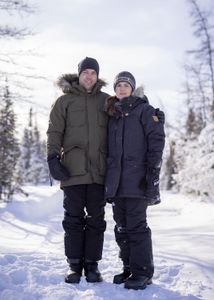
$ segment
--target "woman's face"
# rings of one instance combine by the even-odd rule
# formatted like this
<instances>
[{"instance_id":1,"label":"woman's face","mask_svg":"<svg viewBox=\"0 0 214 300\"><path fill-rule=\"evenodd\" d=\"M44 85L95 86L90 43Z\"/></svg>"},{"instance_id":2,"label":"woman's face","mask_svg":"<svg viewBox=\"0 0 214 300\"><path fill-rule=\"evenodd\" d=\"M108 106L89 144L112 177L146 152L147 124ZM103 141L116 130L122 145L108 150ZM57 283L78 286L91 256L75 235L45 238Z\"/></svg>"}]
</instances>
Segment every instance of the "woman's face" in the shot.
<instances>
[{"instance_id":1,"label":"woman's face","mask_svg":"<svg viewBox=\"0 0 214 300\"><path fill-rule=\"evenodd\" d=\"M116 86L115 90L116 94L116 97L120 100L125 97L129 97L130 96L132 92L132 88L130 84L126 82L119 82Z\"/></svg>"}]
</instances>

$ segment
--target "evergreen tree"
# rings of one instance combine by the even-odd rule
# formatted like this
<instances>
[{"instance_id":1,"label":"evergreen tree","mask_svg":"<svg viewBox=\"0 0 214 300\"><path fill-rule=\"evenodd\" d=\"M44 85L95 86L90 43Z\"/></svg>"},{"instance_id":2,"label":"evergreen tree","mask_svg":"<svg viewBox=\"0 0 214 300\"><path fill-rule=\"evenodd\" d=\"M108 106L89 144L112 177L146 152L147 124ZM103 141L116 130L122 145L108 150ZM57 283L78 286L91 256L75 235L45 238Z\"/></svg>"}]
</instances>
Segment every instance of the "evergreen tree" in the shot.
<instances>
[{"instance_id":1,"label":"evergreen tree","mask_svg":"<svg viewBox=\"0 0 214 300\"><path fill-rule=\"evenodd\" d=\"M176 159L178 170L177 174L174 174L173 177L176 183L176 189L181 192L193 194L199 196L204 200L214 201L214 184L213 186L214 178L214 124L210 123L201 132L199 136L198 140L188 140L188 142L180 140L176 145L175 151L176 155Z\"/></svg>"},{"instance_id":2,"label":"evergreen tree","mask_svg":"<svg viewBox=\"0 0 214 300\"><path fill-rule=\"evenodd\" d=\"M31 182L36 185L40 183L45 183L49 180L47 164L46 159L46 155L44 146L44 142L41 141L40 132L39 132L37 124L35 124L33 128L33 143L31 161L31 166L30 171L31 169L31 175L30 182Z\"/></svg>"},{"instance_id":3,"label":"evergreen tree","mask_svg":"<svg viewBox=\"0 0 214 300\"><path fill-rule=\"evenodd\" d=\"M0 118L0 199L6 200L10 199L14 192L19 188L15 180L16 172L16 165L20 154L18 141L15 135L16 133L15 114L13 108L13 104L8 86L7 84L4 89L3 97L1 95Z\"/></svg>"},{"instance_id":4,"label":"evergreen tree","mask_svg":"<svg viewBox=\"0 0 214 300\"><path fill-rule=\"evenodd\" d=\"M29 112L29 117L28 124L26 128L24 128L24 132L21 144L21 155L19 165L19 170L20 180L22 184L28 182L29 182L29 177L31 176L30 171L31 161L33 145L33 141L32 124L32 107Z\"/></svg>"},{"instance_id":5,"label":"evergreen tree","mask_svg":"<svg viewBox=\"0 0 214 300\"><path fill-rule=\"evenodd\" d=\"M33 113L31 108L29 112L29 117L28 126L24 129L24 133L21 146L22 152L19 165L19 174L22 174L22 184L28 183L36 185L39 184L44 184L49 182L49 176L47 164L46 159L46 147L44 147L45 142L41 140L40 132L36 123L37 122L33 122Z\"/></svg>"}]
</instances>

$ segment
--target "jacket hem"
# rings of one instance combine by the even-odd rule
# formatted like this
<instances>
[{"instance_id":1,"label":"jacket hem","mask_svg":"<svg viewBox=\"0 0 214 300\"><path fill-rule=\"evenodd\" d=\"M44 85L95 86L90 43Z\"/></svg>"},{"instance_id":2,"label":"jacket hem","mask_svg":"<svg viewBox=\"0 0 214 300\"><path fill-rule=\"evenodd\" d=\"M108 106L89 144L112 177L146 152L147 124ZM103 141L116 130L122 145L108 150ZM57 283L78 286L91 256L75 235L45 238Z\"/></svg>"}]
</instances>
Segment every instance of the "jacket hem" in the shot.
<instances>
[{"instance_id":1,"label":"jacket hem","mask_svg":"<svg viewBox=\"0 0 214 300\"><path fill-rule=\"evenodd\" d=\"M60 188L62 188L68 186L84 184L91 184L95 183L99 184L104 185L104 179L102 177L93 179L92 180L91 176L86 176L82 177L78 176L79 177L72 177L68 180L66 181L60 182Z\"/></svg>"}]
</instances>

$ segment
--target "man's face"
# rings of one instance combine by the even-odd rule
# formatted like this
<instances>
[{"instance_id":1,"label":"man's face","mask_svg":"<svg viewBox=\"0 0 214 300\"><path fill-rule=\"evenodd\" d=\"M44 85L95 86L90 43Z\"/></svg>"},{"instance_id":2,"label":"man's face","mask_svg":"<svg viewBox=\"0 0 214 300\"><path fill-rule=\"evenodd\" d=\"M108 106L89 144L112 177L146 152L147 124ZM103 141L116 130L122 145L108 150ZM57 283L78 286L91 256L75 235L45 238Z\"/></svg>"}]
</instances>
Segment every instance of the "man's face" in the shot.
<instances>
[{"instance_id":1,"label":"man's face","mask_svg":"<svg viewBox=\"0 0 214 300\"><path fill-rule=\"evenodd\" d=\"M85 69L84 72L83 70L79 76L79 81L80 85L82 85L86 90L90 92L97 81L97 74L95 70L91 69Z\"/></svg>"}]
</instances>

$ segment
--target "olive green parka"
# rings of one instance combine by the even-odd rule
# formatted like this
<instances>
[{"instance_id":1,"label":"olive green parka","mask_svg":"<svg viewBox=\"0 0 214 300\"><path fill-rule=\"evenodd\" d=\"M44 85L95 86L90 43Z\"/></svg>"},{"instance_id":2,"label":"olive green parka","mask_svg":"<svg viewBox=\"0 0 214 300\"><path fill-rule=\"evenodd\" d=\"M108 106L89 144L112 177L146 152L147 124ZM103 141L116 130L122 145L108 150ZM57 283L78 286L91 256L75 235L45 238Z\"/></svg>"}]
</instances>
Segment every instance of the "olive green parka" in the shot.
<instances>
[{"instance_id":1,"label":"olive green parka","mask_svg":"<svg viewBox=\"0 0 214 300\"><path fill-rule=\"evenodd\" d=\"M60 154L61 162L69 172L71 176L69 180L61 181L61 187L82 184L89 184L93 183L104 184L104 180L106 164L107 134L107 127L108 117L104 110L104 106L106 99L109 95L101 91L101 88L107 84L99 78L93 89L89 94L85 88L79 85L79 80L77 74L65 74L58 80L57 84L62 90L64 94L58 98L52 107L49 119L49 124L47 132L47 152L48 156L55 153Z\"/></svg>"}]
</instances>

